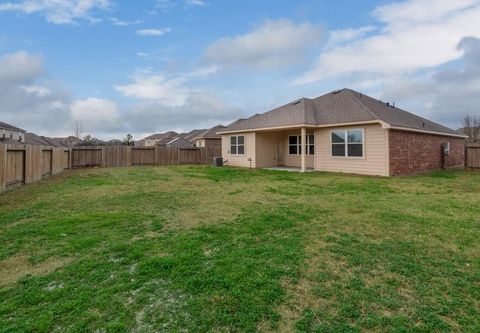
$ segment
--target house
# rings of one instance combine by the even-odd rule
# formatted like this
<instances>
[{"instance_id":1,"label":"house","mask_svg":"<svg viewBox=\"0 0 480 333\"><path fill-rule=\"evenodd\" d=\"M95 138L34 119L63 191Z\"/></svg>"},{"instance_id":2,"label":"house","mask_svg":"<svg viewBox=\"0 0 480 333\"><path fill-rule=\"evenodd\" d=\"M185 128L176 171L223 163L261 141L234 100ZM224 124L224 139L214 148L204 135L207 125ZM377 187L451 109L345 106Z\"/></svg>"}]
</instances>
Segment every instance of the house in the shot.
<instances>
[{"instance_id":1,"label":"house","mask_svg":"<svg viewBox=\"0 0 480 333\"><path fill-rule=\"evenodd\" d=\"M200 134L205 131L207 130L205 129L195 129L189 132L181 136L184 138L189 141L193 144L195 145L195 138Z\"/></svg>"},{"instance_id":2,"label":"house","mask_svg":"<svg viewBox=\"0 0 480 333\"><path fill-rule=\"evenodd\" d=\"M211 128L207 130L200 133L194 138L196 147L221 147L221 135L217 134L217 132L221 131L227 127L222 125L218 125L216 126Z\"/></svg>"},{"instance_id":3,"label":"house","mask_svg":"<svg viewBox=\"0 0 480 333\"><path fill-rule=\"evenodd\" d=\"M24 130L3 122L0 122L0 143L8 143L12 144L17 143L25 143L25 135L26 131Z\"/></svg>"},{"instance_id":4,"label":"house","mask_svg":"<svg viewBox=\"0 0 480 333\"><path fill-rule=\"evenodd\" d=\"M480 127L474 126L470 127L464 127L457 130L457 131L459 134L467 136L467 142L471 142L475 143L476 142L480 142Z\"/></svg>"},{"instance_id":5,"label":"house","mask_svg":"<svg viewBox=\"0 0 480 333\"><path fill-rule=\"evenodd\" d=\"M75 136L70 136L66 137L55 137L52 139L58 142L62 145L66 147L72 147L79 146L83 141L83 140Z\"/></svg>"},{"instance_id":6,"label":"house","mask_svg":"<svg viewBox=\"0 0 480 333\"><path fill-rule=\"evenodd\" d=\"M53 144L53 139L42 136L36 135L38 134L27 132L29 133L25 133L25 144L29 145L40 146L48 146L57 147L57 143Z\"/></svg>"},{"instance_id":7,"label":"house","mask_svg":"<svg viewBox=\"0 0 480 333\"><path fill-rule=\"evenodd\" d=\"M181 136L179 136L177 137L165 144L165 146L169 147L184 148L191 148L194 146L191 142L187 140L183 137Z\"/></svg>"},{"instance_id":8,"label":"house","mask_svg":"<svg viewBox=\"0 0 480 333\"><path fill-rule=\"evenodd\" d=\"M450 167L462 167L464 163L464 151L465 137L453 130L373 98L349 89L334 91L314 99L303 98L268 112L237 121L218 132L222 137L222 155L227 165L234 166L257 168L277 167L282 166L300 168L301 172L307 170L339 172L386 176L415 173L441 168L443 164L442 145L449 143L450 147L447 164Z\"/></svg>"},{"instance_id":9,"label":"house","mask_svg":"<svg viewBox=\"0 0 480 333\"><path fill-rule=\"evenodd\" d=\"M67 148L72 147L79 145L83 140L76 138L72 136L65 138L55 138L44 136L40 136L34 133L26 132L25 135L25 144L32 145L38 145L56 147L63 147Z\"/></svg>"},{"instance_id":10,"label":"house","mask_svg":"<svg viewBox=\"0 0 480 333\"><path fill-rule=\"evenodd\" d=\"M169 131L164 133L154 134L143 139L144 140L143 145L145 146L149 146L164 145L168 142L169 142L175 138L179 135L177 132L171 131Z\"/></svg>"},{"instance_id":11,"label":"house","mask_svg":"<svg viewBox=\"0 0 480 333\"><path fill-rule=\"evenodd\" d=\"M135 142L135 146L172 146L172 142L173 146L184 147L192 147L194 144L194 138L206 129L197 129L191 131L187 133L178 133L174 131L170 131L163 133L154 134L143 139ZM173 142L176 138L179 140ZM180 136L183 140L178 139Z\"/></svg>"}]
</instances>

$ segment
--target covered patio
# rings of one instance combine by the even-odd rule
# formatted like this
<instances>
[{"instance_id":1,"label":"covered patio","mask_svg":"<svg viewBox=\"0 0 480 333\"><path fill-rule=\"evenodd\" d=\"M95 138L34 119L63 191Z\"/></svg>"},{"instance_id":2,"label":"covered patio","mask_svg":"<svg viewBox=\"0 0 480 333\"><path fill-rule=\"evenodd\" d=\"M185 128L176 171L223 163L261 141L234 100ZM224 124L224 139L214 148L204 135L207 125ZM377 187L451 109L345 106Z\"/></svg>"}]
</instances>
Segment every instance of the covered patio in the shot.
<instances>
[{"instance_id":1,"label":"covered patio","mask_svg":"<svg viewBox=\"0 0 480 333\"><path fill-rule=\"evenodd\" d=\"M281 170L301 172L313 171L315 163L315 137L314 130L306 127L299 127L299 128L271 131L260 131L255 133L255 137L256 149L255 153L256 161L256 167L264 168L272 170Z\"/></svg>"}]
</instances>

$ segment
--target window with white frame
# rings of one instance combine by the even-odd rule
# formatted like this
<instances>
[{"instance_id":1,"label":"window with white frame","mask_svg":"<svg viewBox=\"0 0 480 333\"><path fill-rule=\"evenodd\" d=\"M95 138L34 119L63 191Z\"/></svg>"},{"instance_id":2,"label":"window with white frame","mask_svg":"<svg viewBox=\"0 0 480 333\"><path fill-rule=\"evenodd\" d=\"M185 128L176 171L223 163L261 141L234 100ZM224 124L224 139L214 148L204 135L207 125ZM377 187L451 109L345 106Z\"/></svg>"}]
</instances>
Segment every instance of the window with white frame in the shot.
<instances>
[{"instance_id":1,"label":"window with white frame","mask_svg":"<svg viewBox=\"0 0 480 333\"><path fill-rule=\"evenodd\" d=\"M245 136L231 136L230 139L230 154L235 155L244 155L245 153Z\"/></svg>"},{"instance_id":2,"label":"window with white frame","mask_svg":"<svg viewBox=\"0 0 480 333\"><path fill-rule=\"evenodd\" d=\"M364 148L363 129L348 129L346 130L335 130L331 132L332 156L337 157L363 157L363 146Z\"/></svg>"},{"instance_id":3,"label":"window with white frame","mask_svg":"<svg viewBox=\"0 0 480 333\"><path fill-rule=\"evenodd\" d=\"M314 134L308 134L307 137L307 155L314 155Z\"/></svg>"},{"instance_id":4,"label":"window with white frame","mask_svg":"<svg viewBox=\"0 0 480 333\"><path fill-rule=\"evenodd\" d=\"M289 135L288 140L288 151L289 155L301 155L302 152L301 135ZM314 155L314 134L309 134L306 136L307 140L307 147L306 151L307 155Z\"/></svg>"}]
</instances>

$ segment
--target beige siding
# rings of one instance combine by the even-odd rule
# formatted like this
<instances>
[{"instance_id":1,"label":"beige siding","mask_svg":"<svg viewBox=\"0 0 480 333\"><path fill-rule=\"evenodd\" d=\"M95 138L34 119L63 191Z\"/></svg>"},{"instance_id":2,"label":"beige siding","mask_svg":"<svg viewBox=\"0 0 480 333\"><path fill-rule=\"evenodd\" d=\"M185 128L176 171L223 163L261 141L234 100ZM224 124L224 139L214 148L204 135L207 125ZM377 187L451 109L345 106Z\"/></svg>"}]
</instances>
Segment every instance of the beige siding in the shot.
<instances>
[{"instance_id":1,"label":"beige siding","mask_svg":"<svg viewBox=\"0 0 480 333\"><path fill-rule=\"evenodd\" d=\"M277 166L278 138L278 132L257 132L255 137L256 151L256 167L259 168L272 167Z\"/></svg>"},{"instance_id":2,"label":"beige siding","mask_svg":"<svg viewBox=\"0 0 480 333\"><path fill-rule=\"evenodd\" d=\"M342 172L351 173L389 176L388 159L388 131L382 128L380 124L371 125L355 126L335 128L324 128L315 130L315 139L316 161L315 170L320 171ZM357 158L331 157L331 131L335 129L345 129L347 128L363 128L365 133L364 144L364 158Z\"/></svg>"},{"instance_id":3,"label":"beige siding","mask_svg":"<svg viewBox=\"0 0 480 333\"><path fill-rule=\"evenodd\" d=\"M294 131L289 131L283 132L284 147L285 165L285 166L292 167L296 167L300 168L301 166L301 155L289 155L288 139L289 135L300 135L301 133L301 129ZM306 158L306 167L309 168L314 168L314 161L315 163L314 155L307 155ZM314 134L314 132L308 131L307 130L307 135L310 134Z\"/></svg>"},{"instance_id":4,"label":"beige siding","mask_svg":"<svg viewBox=\"0 0 480 333\"><path fill-rule=\"evenodd\" d=\"M230 154L230 135L222 135L222 158L226 161L226 165L232 166L243 167L249 167L256 168L255 151L255 132L249 132L247 133L239 133L234 135L245 135L245 155L234 155ZM248 160L251 159L251 161Z\"/></svg>"},{"instance_id":5,"label":"beige siding","mask_svg":"<svg viewBox=\"0 0 480 333\"><path fill-rule=\"evenodd\" d=\"M196 142L196 147L205 147L205 139L197 139Z\"/></svg>"}]
</instances>

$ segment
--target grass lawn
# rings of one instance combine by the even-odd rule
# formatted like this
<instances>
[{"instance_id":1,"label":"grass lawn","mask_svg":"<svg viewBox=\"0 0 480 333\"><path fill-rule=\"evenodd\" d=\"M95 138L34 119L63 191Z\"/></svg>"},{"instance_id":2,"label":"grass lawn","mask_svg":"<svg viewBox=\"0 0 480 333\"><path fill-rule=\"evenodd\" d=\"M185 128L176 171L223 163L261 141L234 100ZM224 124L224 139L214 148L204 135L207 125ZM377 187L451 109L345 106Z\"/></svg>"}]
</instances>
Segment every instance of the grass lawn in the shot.
<instances>
[{"instance_id":1,"label":"grass lawn","mask_svg":"<svg viewBox=\"0 0 480 333\"><path fill-rule=\"evenodd\" d=\"M276 171L180 166L76 170L0 195L0 332L359 332L363 331L428 332L480 332L480 173L453 171L390 179L322 173L301 174Z\"/></svg>"}]
</instances>

